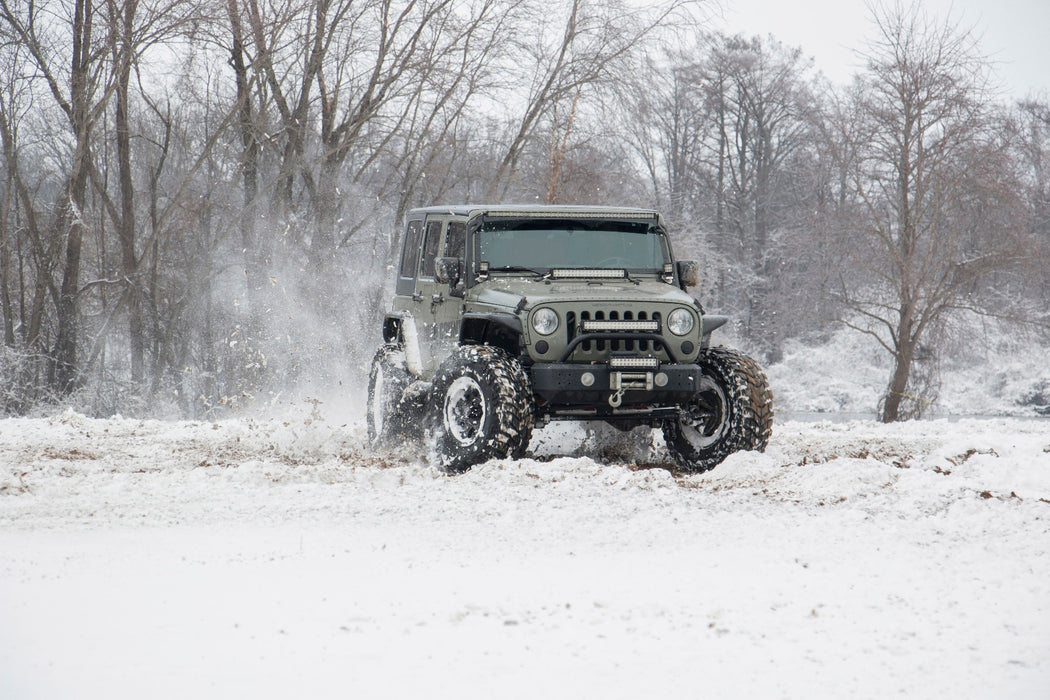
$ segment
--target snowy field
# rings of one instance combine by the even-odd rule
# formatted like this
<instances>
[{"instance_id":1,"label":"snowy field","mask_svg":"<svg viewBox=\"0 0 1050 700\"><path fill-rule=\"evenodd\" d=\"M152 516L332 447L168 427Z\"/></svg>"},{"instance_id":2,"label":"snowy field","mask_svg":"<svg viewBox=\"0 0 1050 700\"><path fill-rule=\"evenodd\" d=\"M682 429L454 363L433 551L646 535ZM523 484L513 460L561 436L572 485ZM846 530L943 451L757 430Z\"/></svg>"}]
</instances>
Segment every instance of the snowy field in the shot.
<instances>
[{"instance_id":1,"label":"snowy field","mask_svg":"<svg viewBox=\"0 0 1050 700\"><path fill-rule=\"evenodd\" d=\"M530 459L488 463L460 477L444 477L415 454L370 455L363 448L362 423L304 415L284 421L237 420L215 423L93 420L70 411L51 419L0 419L0 698L782 698L1050 698L1050 422L1016 419L898 424L779 422L766 454L738 454L705 476L680 476L667 472L659 439L647 450L604 449L576 428L540 431Z\"/></svg>"}]
</instances>

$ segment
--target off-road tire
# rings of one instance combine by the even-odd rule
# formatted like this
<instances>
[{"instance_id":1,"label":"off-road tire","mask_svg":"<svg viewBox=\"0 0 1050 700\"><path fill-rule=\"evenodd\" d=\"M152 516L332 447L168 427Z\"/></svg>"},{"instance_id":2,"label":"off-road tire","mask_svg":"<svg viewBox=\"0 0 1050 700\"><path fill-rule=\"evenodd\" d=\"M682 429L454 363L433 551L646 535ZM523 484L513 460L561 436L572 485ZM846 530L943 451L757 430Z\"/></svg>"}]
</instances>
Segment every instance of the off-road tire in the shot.
<instances>
[{"instance_id":1,"label":"off-road tire","mask_svg":"<svg viewBox=\"0 0 1050 700\"><path fill-rule=\"evenodd\" d=\"M516 442L510 453L510 457L514 459L522 459L525 455L530 444L534 425L535 406L530 378L521 363L512 359L511 362L514 370L518 375L515 380L515 384L524 388L524 401L526 405L523 412L522 423L520 427Z\"/></svg>"},{"instance_id":2,"label":"off-road tire","mask_svg":"<svg viewBox=\"0 0 1050 700\"><path fill-rule=\"evenodd\" d=\"M409 432L409 418L401 404L405 389L413 379L405 366L404 350L394 345L385 345L378 350L373 359L369 375L366 414L367 434L369 445L373 447L389 446L395 444Z\"/></svg>"},{"instance_id":3,"label":"off-road tire","mask_svg":"<svg viewBox=\"0 0 1050 700\"><path fill-rule=\"evenodd\" d=\"M697 361L703 372L705 385L687 405L681 407L678 418L664 422L663 431L668 450L683 471L698 473L710 470L735 451L764 451L772 432L773 416L772 394L766 376L754 360L734 350L718 347L704 351Z\"/></svg>"},{"instance_id":4,"label":"off-road tire","mask_svg":"<svg viewBox=\"0 0 1050 700\"><path fill-rule=\"evenodd\" d=\"M500 349L488 346L461 346L440 365L434 378L427 414L428 428L442 469L450 473L462 473L475 465L494 458L517 457L524 453L531 433L533 414L531 390L528 379L519 362Z\"/></svg>"}]
</instances>

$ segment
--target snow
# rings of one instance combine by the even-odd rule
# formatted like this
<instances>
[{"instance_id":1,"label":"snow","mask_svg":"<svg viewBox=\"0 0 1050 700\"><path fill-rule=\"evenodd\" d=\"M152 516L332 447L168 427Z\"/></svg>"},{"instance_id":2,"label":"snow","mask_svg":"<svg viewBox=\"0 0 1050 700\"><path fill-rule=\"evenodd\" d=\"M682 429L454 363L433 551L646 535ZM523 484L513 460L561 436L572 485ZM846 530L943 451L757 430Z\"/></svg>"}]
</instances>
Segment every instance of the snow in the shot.
<instances>
[{"instance_id":1,"label":"snow","mask_svg":"<svg viewBox=\"0 0 1050 700\"><path fill-rule=\"evenodd\" d=\"M1031 397L1050 395L1050 356L1045 339L1026 335L991 321L967 319L959 322L957 347L947 347L942 354L939 390L931 398L930 417L1000 416L1028 416L1046 415L1050 407ZM766 368L780 415L803 415L826 414L873 418L892 371L891 355L871 337L842 327L822 344L796 338L786 342L783 360Z\"/></svg>"},{"instance_id":2,"label":"snow","mask_svg":"<svg viewBox=\"0 0 1050 700\"><path fill-rule=\"evenodd\" d=\"M429 697L486 698L789 697L1046 698L1050 691L1050 423L1017 419L934 421L884 426L869 422L778 422L767 452L738 454L705 475L672 475L659 438L639 450L643 467L608 455L631 451L597 448L608 435L555 425L536 433L531 459L490 462L456 478L430 468L410 447L400 454L371 455L364 447L363 420L313 405L310 413L279 420L231 420L212 423L90 419L70 411L49 419L0 420L0 698Z\"/></svg>"}]
</instances>

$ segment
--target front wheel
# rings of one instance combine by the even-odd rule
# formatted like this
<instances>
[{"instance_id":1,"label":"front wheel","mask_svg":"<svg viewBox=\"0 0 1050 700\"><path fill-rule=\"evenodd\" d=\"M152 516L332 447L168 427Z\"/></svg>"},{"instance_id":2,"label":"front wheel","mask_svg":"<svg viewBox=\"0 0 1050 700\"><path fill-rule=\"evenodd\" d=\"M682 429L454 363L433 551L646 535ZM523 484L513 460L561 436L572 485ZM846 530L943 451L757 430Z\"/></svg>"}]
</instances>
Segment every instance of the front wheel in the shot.
<instances>
[{"instance_id":1,"label":"front wheel","mask_svg":"<svg viewBox=\"0 0 1050 700\"><path fill-rule=\"evenodd\" d=\"M472 466L493 458L517 457L524 452L531 431L533 414L531 392L526 375L517 361L501 350L487 346L462 346L441 364L434 379L428 413L429 426L442 467L446 472L455 473L466 471Z\"/></svg>"},{"instance_id":2,"label":"front wheel","mask_svg":"<svg viewBox=\"0 0 1050 700\"><path fill-rule=\"evenodd\" d=\"M710 470L734 452L747 450L764 451L771 434L773 419L772 394L765 375L754 360L733 350L719 347L706 350L697 360L702 370L702 387L692 399L680 408L678 417L664 423L663 430L668 449L683 470L696 473Z\"/></svg>"}]
</instances>

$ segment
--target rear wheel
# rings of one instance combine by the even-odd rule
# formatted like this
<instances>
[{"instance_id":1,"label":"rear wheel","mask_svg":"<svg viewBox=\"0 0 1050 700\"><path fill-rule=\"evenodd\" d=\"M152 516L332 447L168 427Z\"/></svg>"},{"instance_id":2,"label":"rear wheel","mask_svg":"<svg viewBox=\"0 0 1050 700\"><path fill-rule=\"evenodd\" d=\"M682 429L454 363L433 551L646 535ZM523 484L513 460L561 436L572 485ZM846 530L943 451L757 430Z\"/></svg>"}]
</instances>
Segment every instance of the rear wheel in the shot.
<instances>
[{"instance_id":1,"label":"rear wheel","mask_svg":"<svg viewBox=\"0 0 1050 700\"><path fill-rule=\"evenodd\" d=\"M379 349L373 359L369 377L366 411L367 432L369 444L374 447L391 444L406 434L407 418L401 405L404 391L411 381L411 376L406 369L404 359L404 351L396 346L386 345Z\"/></svg>"},{"instance_id":2,"label":"rear wheel","mask_svg":"<svg viewBox=\"0 0 1050 700\"><path fill-rule=\"evenodd\" d=\"M493 458L520 457L527 447L532 425L532 399L527 377L519 363L502 350L488 346L462 346L441 364L434 379L428 413L429 426L443 470L453 473L464 472L472 466Z\"/></svg>"},{"instance_id":3,"label":"rear wheel","mask_svg":"<svg viewBox=\"0 0 1050 700\"><path fill-rule=\"evenodd\" d=\"M771 434L773 419L772 394L764 373L753 359L728 348L713 348L704 352L698 360L703 374L701 390L689 402L681 407L677 418L666 422L663 430L668 449L683 470L696 473L710 470L734 452L748 450L764 451Z\"/></svg>"}]
</instances>

